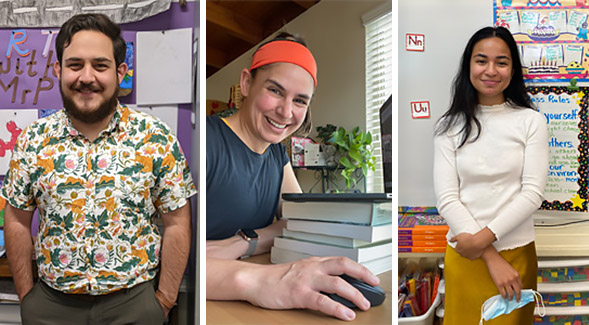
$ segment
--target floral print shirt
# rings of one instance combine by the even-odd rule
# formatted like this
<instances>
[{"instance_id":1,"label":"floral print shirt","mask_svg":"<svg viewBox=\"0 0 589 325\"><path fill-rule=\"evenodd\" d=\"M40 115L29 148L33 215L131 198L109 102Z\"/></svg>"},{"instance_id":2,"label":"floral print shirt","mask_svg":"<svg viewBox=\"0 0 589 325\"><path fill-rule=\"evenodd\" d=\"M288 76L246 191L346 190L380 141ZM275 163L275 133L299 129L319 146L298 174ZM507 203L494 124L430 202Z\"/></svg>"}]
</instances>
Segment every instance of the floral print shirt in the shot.
<instances>
[{"instance_id":1,"label":"floral print shirt","mask_svg":"<svg viewBox=\"0 0 589 325\"><path fill-rule=\"evenodd\" d=\"M63 109L52 115L37 121L24 130L18 138L2 189L2 195L13 207L33 212L38 207L40 222L35 244L35 254L40 278L51 287L66 293L102 295L135 285L153 279L158 271L161 237L153 218L183 206L196 191L185 159L177 139L165 124L152 117L119 104L108 126L95 141L90 141L76 130Z\"/></svg>"}]
</instances>

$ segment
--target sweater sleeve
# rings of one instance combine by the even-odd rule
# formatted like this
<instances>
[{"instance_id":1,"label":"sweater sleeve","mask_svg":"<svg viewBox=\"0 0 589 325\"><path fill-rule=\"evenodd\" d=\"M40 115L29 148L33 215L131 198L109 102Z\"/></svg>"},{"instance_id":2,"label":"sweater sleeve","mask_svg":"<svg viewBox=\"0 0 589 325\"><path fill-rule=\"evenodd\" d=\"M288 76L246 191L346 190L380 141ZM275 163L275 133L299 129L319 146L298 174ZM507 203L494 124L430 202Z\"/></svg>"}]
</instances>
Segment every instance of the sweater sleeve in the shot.
<instances>
[{"instance_id":1,"label":"sweater sleeve","mask_svg":"<svg viewBox=\"0 0 589 325\"><path fill-rule=\"evenodd\" d=\"M456 145L452 138L445 133L434 138L434 189L437 200L437 208L440 214L446 221L454 234L467 233L474 234L482 229L460 200L460 182L456 166Z\"/></svg>"},{"instance_id":2,"label":"sweater sleeve","mask_svg":"<svg viewBox=\"0 0 589 325\"><path fill-rule=\"evenodd\" d=\"M522 186L520 192L487 226L495 235L498 240L532 215L538 209L542 202L548 173L548 163L549 159L548 144L548 136L546 120L541 114L535 114L533 121L527 131L527 140L524 152L524 161L522 175Z\"/></svg>"}]
</instances>

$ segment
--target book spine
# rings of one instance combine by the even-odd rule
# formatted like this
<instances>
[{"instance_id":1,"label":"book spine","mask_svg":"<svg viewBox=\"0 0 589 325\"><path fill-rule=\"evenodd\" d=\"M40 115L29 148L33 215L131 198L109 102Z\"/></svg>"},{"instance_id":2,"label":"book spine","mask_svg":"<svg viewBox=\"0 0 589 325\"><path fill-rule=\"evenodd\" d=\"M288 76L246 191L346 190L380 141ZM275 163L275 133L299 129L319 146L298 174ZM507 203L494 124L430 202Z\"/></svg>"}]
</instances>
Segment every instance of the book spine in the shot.
<instances>
[{"instance_id":1,"label":"book spine","mask_svg":"<svg viewBox=\"0 0 589 325\"><path fill-rule=\"evenodd\" d=\"M449 229L447 226L416 226L418 227L410 228L398 228L398 234L403 235L442 235L446 235Z\"/></svg>"},{"instance_id":2,"label":"book spine","mask_svg":"<svg viewBox=\"0 0 589 325\"><path fill-rule=\"evenodd\" d=\"M392 203L388 202L383 203L372 203L372 221L371 225L374 226L392 223Z\"/></svg>"},{"instance_id":3,"label":"book spine","mask_svg":"<svg viewBox=\"0 0 589 325\"><path fill-rule=\"evenodd\" d=\"M441 241L428 241L408 240L399 240L398 242L398 246L403 246L424 247L446 247L446 241L445 239Z\"/></svg>"},{"instance_id":4,"label":"book spine","mask_svg":"<svg viewBox=\"0 0 589 325\"><path fill-rule=\"evenodd\" d=\"M444 253L446 249L446 247L423 247L403 246L398 246L398 252L401 253L407 252L412 253Z\"/></svg>"},{"instance_id":5,"label":"book spine","mask_svg":"<svg viewBox=\"0 0 589 325\"><path fill-rule=\"evenodd\" d=\"M444 235L410 235L405 234L401 235L398 235L398 239L399 241L403 240L404 241L409 240L430 241L446 241L446 236Z\"/></svg>"}]
</instances>

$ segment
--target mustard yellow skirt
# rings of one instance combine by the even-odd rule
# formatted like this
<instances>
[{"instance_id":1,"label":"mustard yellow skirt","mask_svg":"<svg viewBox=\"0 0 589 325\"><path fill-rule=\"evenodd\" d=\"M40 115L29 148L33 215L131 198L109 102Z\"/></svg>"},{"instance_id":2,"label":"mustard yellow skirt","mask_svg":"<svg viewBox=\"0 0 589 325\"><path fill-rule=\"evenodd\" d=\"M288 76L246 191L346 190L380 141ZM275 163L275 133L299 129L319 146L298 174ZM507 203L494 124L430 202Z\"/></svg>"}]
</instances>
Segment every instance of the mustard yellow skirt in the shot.
<instances>
[{"instance_id":1,"label":"mustard yellow skirt","mask_svg":"<svg viewBox=\"0 0 589 325\"><path fill-rule=\"evenodd\" d=\"M444 325L478 325L481 315L481 306L489 298L495 295L500 294L491 277L484 261L480 258L473 261L462 257L449 244L446 249L444 266L445 292ZM523 284L523 289L537 289L537 276L538 272L536 251L534 242L525 246L510 250L501 251L500 255L518 271ZM516 310L509 314L500 316L492 320L483 322L487 325L522 325L533 324L533 316L535 305L531 303L524 307Z\"/></svg>"}]
</instances>

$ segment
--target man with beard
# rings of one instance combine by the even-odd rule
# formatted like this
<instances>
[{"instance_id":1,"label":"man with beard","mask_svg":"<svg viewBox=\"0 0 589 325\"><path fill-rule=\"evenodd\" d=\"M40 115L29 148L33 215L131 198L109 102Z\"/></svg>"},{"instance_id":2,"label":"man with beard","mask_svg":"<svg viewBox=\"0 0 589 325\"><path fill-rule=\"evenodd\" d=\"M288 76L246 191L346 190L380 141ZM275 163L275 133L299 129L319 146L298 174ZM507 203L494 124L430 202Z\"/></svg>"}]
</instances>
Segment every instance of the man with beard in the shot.
<instances>
[{"instance_id":1,"label":"man with beard","mask_svg":"<svg viewBox=\"0 0 589 325\"><path fill-rule=\"evenodd\" d=\"M8 203L5 214L5 225L7 254L21 304L21 316L24 323L73 324L162 324L174 304L188 257L191 234L189 197L196 192L188 167L177 140L166 125L155 118L129 109L117 101L118 85L128 69L124 61L126 45L120 34L120 28L103 15L97 14L76 15L64 23L56 39L57 62L55 68L65 109L34 123L22 132L17 141L1 193ZM33 245L31 238L31 222L35 208L39 211L40 228ZM40 280L34 284L31 257L33 250ZM161 236L153 220L160 215L166 236Z\"/></svg>"}]
</instances>

